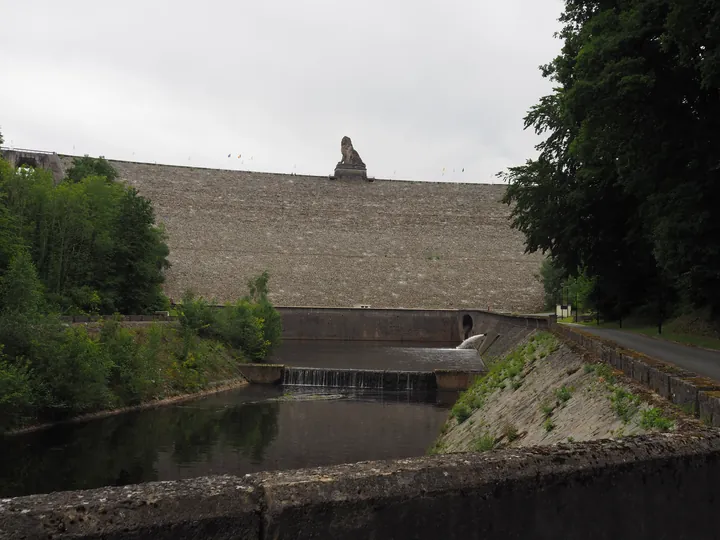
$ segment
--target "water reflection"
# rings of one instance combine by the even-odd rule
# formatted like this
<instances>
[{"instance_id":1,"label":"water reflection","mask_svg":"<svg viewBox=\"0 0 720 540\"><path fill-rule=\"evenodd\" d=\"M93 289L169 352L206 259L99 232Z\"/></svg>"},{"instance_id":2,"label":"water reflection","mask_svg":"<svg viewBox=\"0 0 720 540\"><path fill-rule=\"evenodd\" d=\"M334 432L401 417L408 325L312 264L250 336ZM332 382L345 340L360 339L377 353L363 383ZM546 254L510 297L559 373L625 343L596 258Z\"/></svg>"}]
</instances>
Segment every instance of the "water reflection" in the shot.
<instances>
[{"instance_id":1,"label":"water reflection","mask_svg":"<svg viewBox=\"0 0 720 540\"><path fill-rule=\"evenodd\" d=\"M52 429L0 441L0 496L7 496L192 477L210 474L242 474L264 470L304 467L356 461L421 455L436 436L447 415L446 407L455 397L405 392L375 394L332 390L332 395L322 395L323 389L284 390L278 387L249 386L241 389L178 405L116 416L80 424L59 426Z\"/></svg>"}]
</instances>

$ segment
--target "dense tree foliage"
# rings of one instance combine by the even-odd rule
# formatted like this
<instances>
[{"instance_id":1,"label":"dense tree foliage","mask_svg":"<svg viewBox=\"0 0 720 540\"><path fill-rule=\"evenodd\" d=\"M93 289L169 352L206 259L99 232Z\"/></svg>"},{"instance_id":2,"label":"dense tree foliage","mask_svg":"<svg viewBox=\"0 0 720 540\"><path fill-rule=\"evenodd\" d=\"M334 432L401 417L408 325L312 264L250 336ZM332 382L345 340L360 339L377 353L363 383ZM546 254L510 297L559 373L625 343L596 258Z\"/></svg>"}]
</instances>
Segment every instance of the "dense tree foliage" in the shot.
<instances>
[{"instance_id":1,"label":"dense tree foliage","mask_svg":"<svg viewBox=\"0 0 720 540\"><path fill-rule=\"evenodd\" d=\"M181 327L157 324L149 327L125 328L116 317L103 320L96 329L64 324L58 315L50 310L44 294L44 288L28 252L22 251L12 258L0 281L0 431L38 420L50 420L104 409L136 404L173 395L198 391L214 381L238 377L237 364L247 360L262 361L279 341L281 328L279 315L269 303L248 297L224 308L211 307L201 299L194 299L181 307Z\"/></svg>"},{"instance_id":2,"label":"dense tree foliage","mask_svg":"<svg viewBox=\"0 0 720 540\"><path fill-rule=\"evenodd\" d=\"M660 312L675 300L720 311L720 147L720 87L720 4L711 0L566 0L560 35L564 42L561 54L541 69L556 85L554 90L530 110L525 125L546 136L538 148L540 156L503 174L509 184L505 201L514 204L512 225L525 233L528 250L548 252L556 263L576 275L582 268L595 279L594 302L607 315L620 316L634 305L652 305Z\"/></svg>"},{"instance_id":3,"label":"dense tree foliage","mask_svg":"<svg viewBox=\"0 0 720 540\"><path fill-rule=\"evenodd\" d=\"M49 301L60 307L63 312L141 313L164 308L168 303L161 290L169 253L163 228L156 226L152 204L133 189L111 180L118 175L106 161L86 157L76 159L70 173L77 176L55 185L49 171L28 169L13 169L6 161L0 160L0 276L14 255L26 249L30 254ZM79 179L79 170L90 175Z\"/></svg>"},{"instance_id":4,"label":"dense tree foliage","mask_svg":"<svg viewBox=\"0 0 720 540\"><path fill-rule=\"evenodd\" d=\"M237 362L263 360L280 340L280 316L268 300L267 272L249 282L249 296L223 309L211 308L203 299L193 299L182 312L182 326L124 327L114 315L93 329L62 323L60 313L141 313L167 307L167 299L161 290L168 253L164 230L156 225L152 204L134 190L116 181L117 174L106 160L86 157L75 159L67 179L56 185L49 171L24 167L16 169L0 159L0 431L19 425L127 405L201 389L211 382L237 377ZM188 324L185 312L206 311L198 325Z\"/></svg>"},{"instance_id":5,"label":"dense tree foliage","mask_svg":"<svg viewBox=\"0 0 720 540\"><path fill-rule=\"evenodd\" d=\"M72 166L67 170L66 175L68 180L74 182L79 182L86 178L98 176L104 177L107 181L111 182L117 179L119 175L115 168L103 157L93 158L86 155L80 158L74 158Z\"/></svg>"},{"instance_id":6,"label":"dense tree foliage","mask_svg":"<svg viewBox=\"0 0 720 540\"><path fill-rule=\"evenodd\" d=\"M269 355L273 348L281 343L282 325L281 316L268 300L268 286L269 274L265 272L248 282L249 295L233 304L228 304L221 309L214 307L204 298L195 296L192 292L187 292L183 297L182 302L178 307L179 317L182 328L203 337L217 340L235 350L240 350L245 357L253 361L262 361Z\"/></svg>"},{"instance_id":7,"label":"dense tree foliage","mask_svg":"<svg viewBox=\"0 0 720 540\"><path fill-rule=\"evenodd\" d=\"M574 275L570 275L566 270L548 258L543 261L538 277L536 276L543 285L544 291L544 309L555 311L556 304L571 304L575 310L583 312L593 307L590 300L594 287L594 280L586 276L584 272L578 272Z\"/></svg>"}]
</instances>

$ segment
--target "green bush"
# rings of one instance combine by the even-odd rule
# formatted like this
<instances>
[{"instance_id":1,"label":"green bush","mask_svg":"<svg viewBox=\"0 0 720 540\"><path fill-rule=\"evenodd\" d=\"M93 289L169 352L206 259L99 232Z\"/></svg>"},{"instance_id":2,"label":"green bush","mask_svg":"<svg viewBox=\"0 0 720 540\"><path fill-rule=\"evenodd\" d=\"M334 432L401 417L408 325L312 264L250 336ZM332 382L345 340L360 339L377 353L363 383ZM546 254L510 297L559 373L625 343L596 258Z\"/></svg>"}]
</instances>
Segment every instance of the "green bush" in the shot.
<instances>
[{"instance_id":1,"label":"green bush","mask_svg":"<svg viewBox=\"0 0 720 540\"><path fill-rule=\"evenodd\" d=\"M11 363L2 352L2 348L0 344L0 433L7 429L18 426L28 417L32 416L33 394L30 368L28 362L21 359Z\"/></svg>"},{"instance_id":2,"label":"green bush","mask_svg":"<svg viewBox=\"0 0 720 540\"><path fill-rule=\"evenodd\" d=\"M496 440L491 434L485 433L476 438L473 443L473 449L477 452L486 452L491 450L495 448L496 444Z\"/></svg>"},{"instance_id":3,"label":"green bush","mask_svg":"<svg viewBox=\"0 0 720 540\"><path fill-rule=\"evenodd\" d=\"M563 403L567 402L572 396L573 389L564 385L560 388L556 389L555 394L558 402Z\"/></svg>"},{"instance_id":4,"label":"green bush","mask_svg":"<svg viewBox=\"0 0 720 540\"><path fill-rule=\"evenodd\" d=\"M110 370L108 384L118 406L139 404L150 397L153 379L151 357L142 353L141 348L130 331L122 327L117 317L104 321L100 334L101 353L109 364Z\"/></svg>"},{"instance_id":5,"label":"green bush","mask_svg":"<svg viewBox=\"0 0 720 540\"><path fill-rule=\"evenodd\" d=\"M267 299L267 284L268 274L265 272L248 284L250 294L237 302L219 308L213 306L205 299L187 291L183 296L182 304L178 306L179 320L185 330L203 337L220 341L235 352L238 356L255 362L263 361L281 340L282 328L281 316ZM188 333L185 340L190 339Z\"/></svg>"},{"instance_id":6,"label":"green bush","mask_svg":"<svg viewBox=\"0 0 720 540\"><path fill-rule=\"evenodd\" d=\"M73 327L67 329L55 354L50 358L44 358L33 365L43 397L42 405L47 408L63 411L69 414L74 414L98 410L111 405L111 393L107 387L112 365L103 353L101 344L90 336L84 327Z\"/></svg>"},{"instance_id":7,"label":"green bush","mask_svg":"<svg viewBox=\"0 0 720 540\"><path fill-rule=\"evenodd\" d=\"M613 390L611 397L612 408L621 419L626 423L630 422L630 421L638 411L640 406L640 397L622 388L618 387Z\"/></svg>"},{"instance_id":8,"label":"green bush","mask_svg":"<svg viewBox=\"0 0 720 540\"><path fill-rule=\"evenodd\" d=\"M645 429L655 429L661 431L670 431L674 426L673 420L663 415L662 410L656 407L652 407L641 411L641 418L640 425Z\"/></svg>"},{"instance_id":9,"label":"green bush","mask_svg":"<svg viewBox=\"0 0 720 540\"><path fill-rule=\"evenodd\" d=\"M471 416L473 412L471 408L465 403L459 401L452 407L451 412L456 419L458 423L462 423L466 420Z\"/></svg>"}]
</instances>

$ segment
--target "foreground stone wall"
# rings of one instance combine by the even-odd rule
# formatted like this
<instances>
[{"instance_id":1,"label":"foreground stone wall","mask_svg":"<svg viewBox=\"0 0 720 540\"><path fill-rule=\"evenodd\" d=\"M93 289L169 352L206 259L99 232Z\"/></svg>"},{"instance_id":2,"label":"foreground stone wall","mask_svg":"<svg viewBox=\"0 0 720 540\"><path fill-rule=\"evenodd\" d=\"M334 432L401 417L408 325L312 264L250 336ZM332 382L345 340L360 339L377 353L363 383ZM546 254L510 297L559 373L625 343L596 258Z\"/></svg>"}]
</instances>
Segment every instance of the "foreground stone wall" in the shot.
<instances>
[{"instance_id":1,"label":"foreground stone wall","mask_svg":"<svg viewBox=\"0 0 720 540\"><path fill-rule=\"evenodd\" d=\"M473 454L461 454L249 475L242 478L222 476L0 500L0 538L9 540L43 538L58 540L108 538L116 540L162 539L365 539L465 540L472 537L487 540L515 538L613 540L620 538L651 540L678 538L713 539L720 525L716 504L716 479L720 473L720 437L715 430L693 434L669 434Z\"/></svg>"},{"instance_id":2,"label":"foreground stone wall","mask_svg":"<svg viewBox=\"0 0 720 540\"><path fill-rule=\"evenodd\" d=\"M434 183L426 182L330 180L326 178L217 170L112 161L122 179L151 199L159 219L168 229L172 263L166 286L168 294L178 300L187 287L222 302L243 296L247 279L267 269L271 274L272 301L279 306L355 306L431 308L475 308L531 312L542 306L542 288L533 276L540 268L540 255L524 255L523 236L508 227L509 207L499 202L504 192L504 185Z\"/></svg>"}]
</instances>

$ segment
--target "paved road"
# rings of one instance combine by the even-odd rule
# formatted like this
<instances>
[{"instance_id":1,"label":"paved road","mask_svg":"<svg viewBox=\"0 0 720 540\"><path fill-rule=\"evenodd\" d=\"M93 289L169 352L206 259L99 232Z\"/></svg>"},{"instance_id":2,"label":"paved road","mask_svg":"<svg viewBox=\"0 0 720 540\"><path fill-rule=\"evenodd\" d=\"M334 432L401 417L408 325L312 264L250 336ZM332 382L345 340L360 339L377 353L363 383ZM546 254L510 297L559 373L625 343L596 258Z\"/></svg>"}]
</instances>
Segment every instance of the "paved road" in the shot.
<instances>
[{"instance_id":1,"label":"paved road","mask_svg":"<svg viewBox=\"0 0 720 540\"><path fill-rule=\"evenodd\" d=\"M572 324L585 331L613 341L625 348L634 350L654 358L674 364L679 367L716 380L720 382L720 351L712 351L678 344L671 342L653 338L623 330L602 328Z\"/></svg>"}]
</instances>

